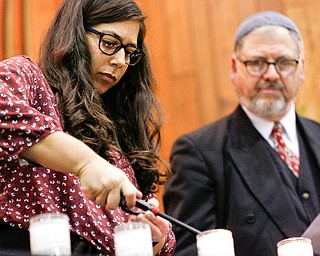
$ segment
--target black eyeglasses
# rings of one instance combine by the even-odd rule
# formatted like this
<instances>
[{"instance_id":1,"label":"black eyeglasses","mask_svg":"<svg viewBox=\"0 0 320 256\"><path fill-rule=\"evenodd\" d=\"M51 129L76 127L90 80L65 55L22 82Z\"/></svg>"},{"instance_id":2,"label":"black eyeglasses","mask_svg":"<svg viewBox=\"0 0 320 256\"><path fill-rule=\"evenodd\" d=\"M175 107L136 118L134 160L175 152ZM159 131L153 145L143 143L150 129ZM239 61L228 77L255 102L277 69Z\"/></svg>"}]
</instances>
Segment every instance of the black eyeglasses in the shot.
<instances>
[{"instance_id":1,"label":"black eyeglasses","mask_svg":"<svg viewBox=\"0 0 320 256\"><path fill-rule=\"evenodd\" d=\"M144 52L140 49L135 46L130 44L126 45L123 44L120 39L115 36L111 34L106 34L96 30L90 27L85 27L86 30L93 33L97 35L99 35L99 48L101 52L105 54L110 56L116 54L122 47L125 51L125 63L132 66L136 65L141 59L144 55Z\"/></svg>"},{"instance_id":2,"label":"black eyeglasses","mask_svg":"<svg viewBox=\"0 0 320 256\"><path fill-rule=\"evenodd\" d=\"M245 61L238 58L237 58L239 61L245 65L248 73L253 76L260 76L264 75L267 71L269 67L269 65L274 65L277 72L282 76L287 76L295 72L297 65L299 61L295 59L289 59L281 58L277 60L274 62L269 62L265 60L260 59L254 60L247 60Z\"/></svg>"}]
</instances>

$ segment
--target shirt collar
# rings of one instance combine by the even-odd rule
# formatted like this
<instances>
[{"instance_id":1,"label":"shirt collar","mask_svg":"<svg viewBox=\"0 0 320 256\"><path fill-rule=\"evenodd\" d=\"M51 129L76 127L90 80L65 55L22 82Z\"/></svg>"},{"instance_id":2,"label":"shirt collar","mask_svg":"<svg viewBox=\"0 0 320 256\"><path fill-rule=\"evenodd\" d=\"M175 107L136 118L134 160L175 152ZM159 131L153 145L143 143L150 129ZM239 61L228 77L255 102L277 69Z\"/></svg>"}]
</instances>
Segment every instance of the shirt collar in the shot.
<instances>
[{"instance_id":1,"label":"shirt collar","mask_svg":"<svg viewBox=\"0 0 320 256\"><path fill-rule=\"evenodd\" d=\"M245 107L242 104L241 106L254 126L261 135L267 140L268 140L272 131L274 124L274 122L263 118L256 115L251 112ZM284 128L284 132L285 132L289 139L289 140L294 141L297 136L296 125L296 119L295 108L294 104L292 104L289 110L285 115L280 121L280 122Z\"/></svg>"},{"instance_id":2,"label":"shirt collar","mask_svg":"<svg viewBox=\"0 0 320 256\"><path fill-rule=\"evenodd\" d=\"M296 137L297 138L296 119L295 108L293 103L288 112L280 121L280 122L284 128L285 131L288 136L289 140L294 141Z\"/></svg>"}]
</instances>

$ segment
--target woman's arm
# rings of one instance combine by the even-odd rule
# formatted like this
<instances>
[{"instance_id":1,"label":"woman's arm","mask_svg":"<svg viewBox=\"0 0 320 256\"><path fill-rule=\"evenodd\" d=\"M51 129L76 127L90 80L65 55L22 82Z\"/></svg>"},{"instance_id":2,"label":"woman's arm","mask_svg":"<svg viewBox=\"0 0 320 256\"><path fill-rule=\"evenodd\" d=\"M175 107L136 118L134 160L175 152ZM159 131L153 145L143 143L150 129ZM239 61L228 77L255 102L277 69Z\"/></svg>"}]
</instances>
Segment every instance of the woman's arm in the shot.
<instances>
[{"instance_id":1,"label":"woman's arm","mask_svg":"<svg viewBox=\"0 0 320 256\"><path fill-rule=\"evenodd\" d=\"M142 195L127 178L124 172L114 166L95 153L93 150L77 139L61 131L57 131L47 136L27 149L20 153L20 156L30 161L54 170L77 175L86 194L90 199L94 200L97 204L104 205L107 210L114 209L119 205L121 192L125 197L128 207L134 207L136 197L141 197Z\"/></svg>"}]
</instances>

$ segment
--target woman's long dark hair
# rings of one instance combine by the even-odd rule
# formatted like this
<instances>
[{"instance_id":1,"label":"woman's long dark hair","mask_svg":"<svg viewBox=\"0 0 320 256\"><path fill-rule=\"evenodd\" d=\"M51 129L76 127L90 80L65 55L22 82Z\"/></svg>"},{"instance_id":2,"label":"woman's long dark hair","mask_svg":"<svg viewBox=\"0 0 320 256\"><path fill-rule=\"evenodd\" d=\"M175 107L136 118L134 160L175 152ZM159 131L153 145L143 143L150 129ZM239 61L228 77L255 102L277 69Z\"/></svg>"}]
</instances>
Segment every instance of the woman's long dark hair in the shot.
<instances>
[{"instance_id":1,"label":"woman's long dark hair","mask_svg":"<svg viewBox=\"0 0 320 256\"><path fill-rule=\"evenodd\" d=\"M164 163L158 155L158 151L160 143L160 128L162 124L162 111L153 92L154 81L146 47L144 43L145 31L144 16L134 0L66 0L61 6L46 36L40 52L40 65L50 85L56 94L57 100L64 122L65 130L88 145L101 156L111 162L113 161L110 151L115 150L126 156L134 168L139 186L144 194L156 191L158 185L163 183L159 169L159 165ZM102 95L99 95L93 86L91 74L91 62L86 37L85 26L93 26L100 23L107 23L116 22L136 19L140 25L138 40L138 47L145 51L145 56L136 66L129 66L125 74L119 83Z\"/></svg>"}]
</instances>

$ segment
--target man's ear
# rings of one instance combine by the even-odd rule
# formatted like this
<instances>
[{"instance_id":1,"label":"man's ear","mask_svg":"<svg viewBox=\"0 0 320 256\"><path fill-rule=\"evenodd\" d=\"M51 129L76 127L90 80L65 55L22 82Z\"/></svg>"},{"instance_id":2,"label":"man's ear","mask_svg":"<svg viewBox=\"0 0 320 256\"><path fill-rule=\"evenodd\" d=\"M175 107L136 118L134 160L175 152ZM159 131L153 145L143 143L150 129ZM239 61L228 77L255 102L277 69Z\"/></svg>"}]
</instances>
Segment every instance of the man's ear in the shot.
<instances>
[{"instance_id":1,"label":"man's ear","mask_svg":"<svg viewBox=\"0 0 320 256\"><path fill-rule=\"evenodd\" d=\"M233 84L234 83L235 83L236 76L237 70L236 62L236 58L233 54L231 61L231 71L230 78Z\"/></svg>"},{"instance_id":2,"label":"man's ear","mask_svg":"<svg viewBox=\"0 0 320 256\"><path fill-rule=\"evenodd\" d=\"M304 83L305 78L304 69L304 60L302 57L301 61L302 62L298 64L301 65L300 74L300 80L301 84Z\"/></svg>"}]
</instances>

